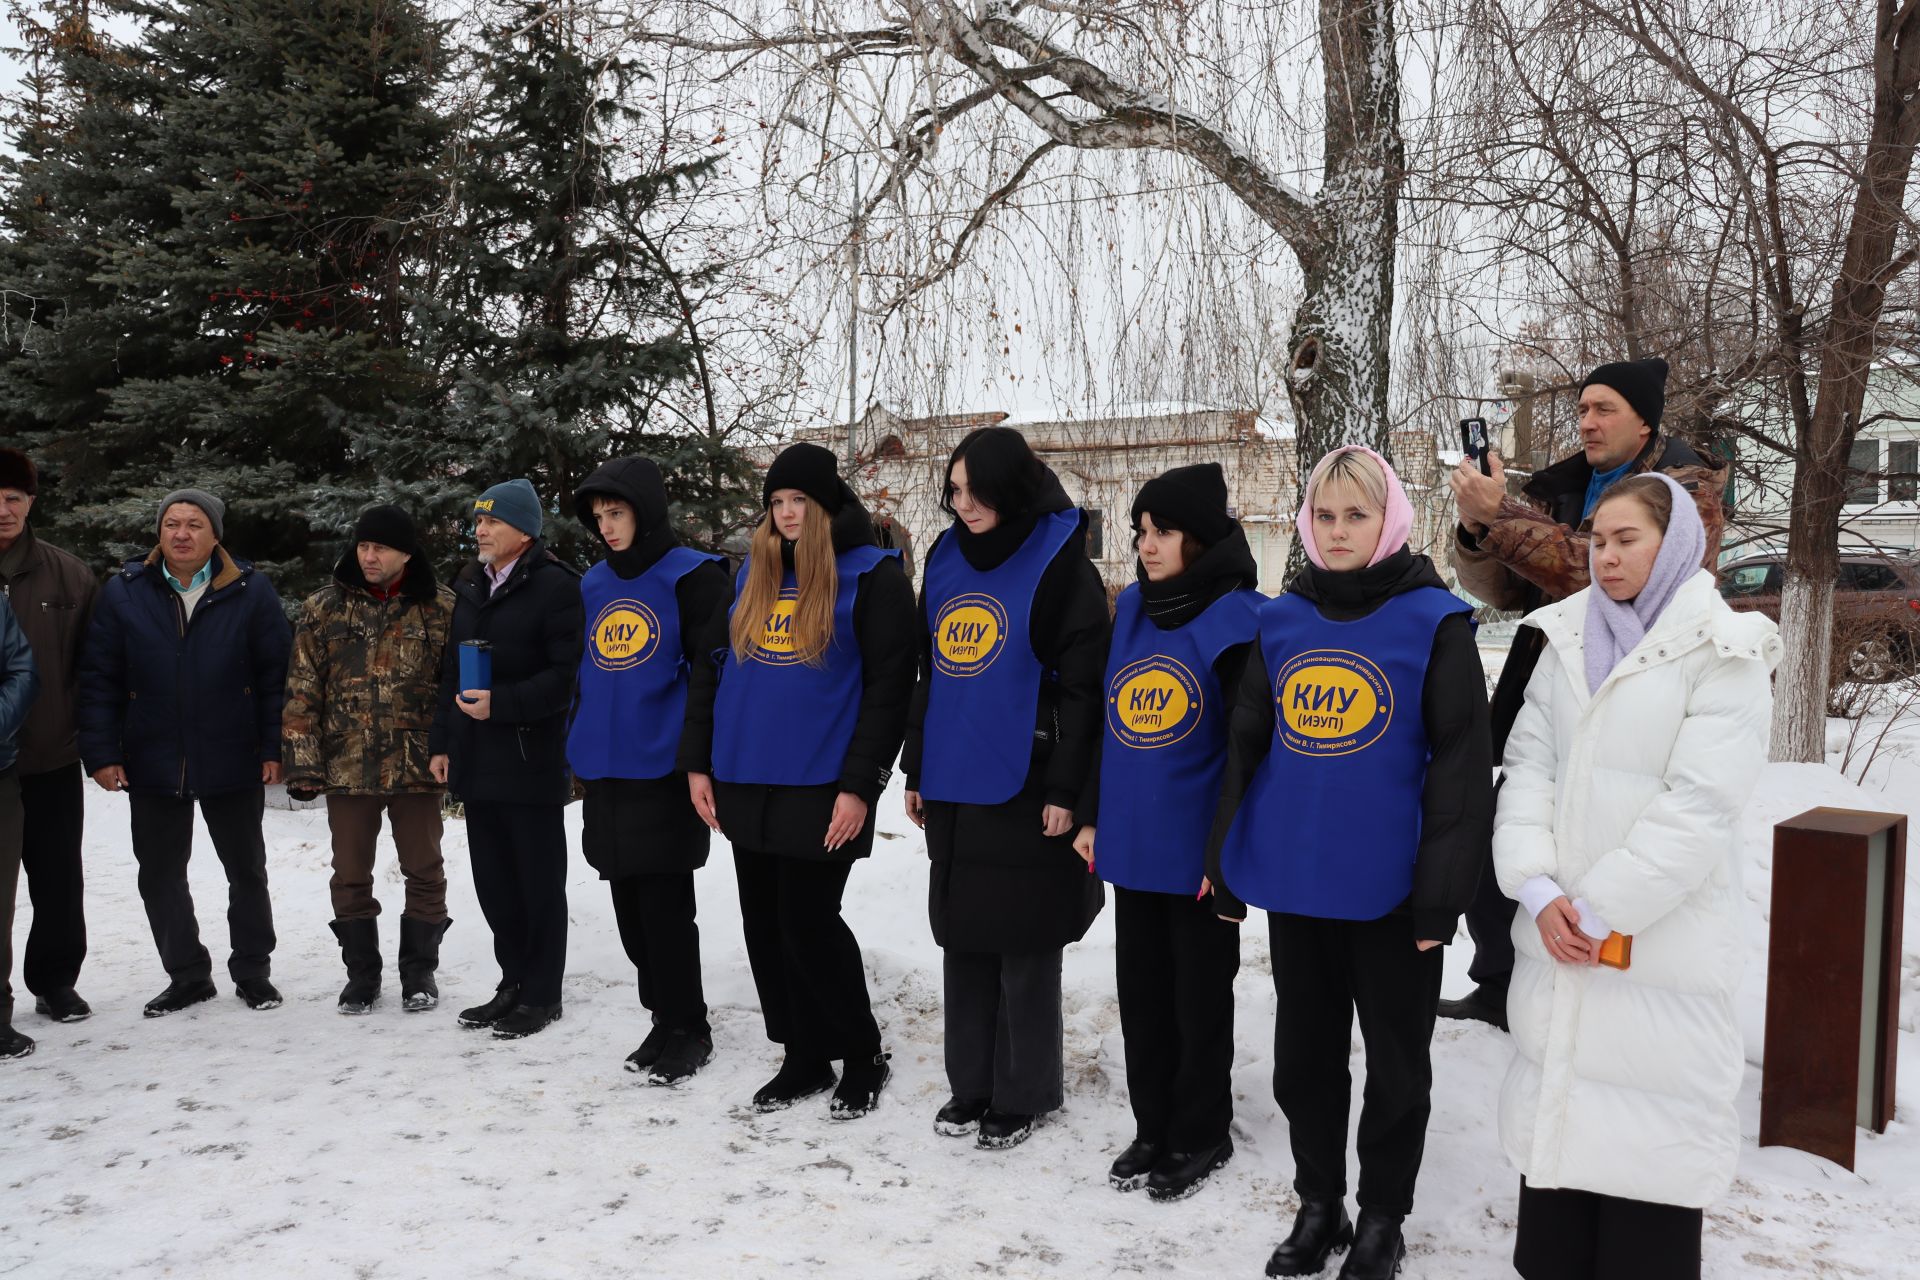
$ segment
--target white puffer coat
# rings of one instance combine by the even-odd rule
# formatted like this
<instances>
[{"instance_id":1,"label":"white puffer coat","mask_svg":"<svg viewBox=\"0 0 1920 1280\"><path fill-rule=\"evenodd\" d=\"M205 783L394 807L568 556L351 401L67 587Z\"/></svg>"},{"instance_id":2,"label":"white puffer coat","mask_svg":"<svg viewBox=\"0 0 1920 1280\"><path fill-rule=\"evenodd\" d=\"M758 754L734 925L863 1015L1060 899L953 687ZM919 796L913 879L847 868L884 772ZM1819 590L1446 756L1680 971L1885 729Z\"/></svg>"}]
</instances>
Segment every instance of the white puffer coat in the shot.
<instances>
[{"instance_id":1,"label":"white puffer coat","mask_svg":"<svg viewBox=\"0 0 1920 1280\"><path fill-rule=\"evenodd\" d=\"M1736 832L1740 814L1767 758L1772 671L1781 653L1777 627L1762 615L1731 612L1705 570L1683 584L1643 640L1589 697L1582 644L1588 592L1528 615L1548 640L1508 742L1493 839L1499 885L1510 898L1534 875L1550 876L1571 900L1583 898L1611 929L1633 936L1629 970L1561 965L1550 958L1526 910L1515 913L1516 957L1507 1008L1516 1052L1500 1091L1500 1135L1509 1158L1533 1187L1575 1189L1685 1207L1705 1207L1727 1188L1735 1171L1740 1135L1734 1104L1745 1062L1733 1004L1745 959Z\"/></svg>"}]
</instances>

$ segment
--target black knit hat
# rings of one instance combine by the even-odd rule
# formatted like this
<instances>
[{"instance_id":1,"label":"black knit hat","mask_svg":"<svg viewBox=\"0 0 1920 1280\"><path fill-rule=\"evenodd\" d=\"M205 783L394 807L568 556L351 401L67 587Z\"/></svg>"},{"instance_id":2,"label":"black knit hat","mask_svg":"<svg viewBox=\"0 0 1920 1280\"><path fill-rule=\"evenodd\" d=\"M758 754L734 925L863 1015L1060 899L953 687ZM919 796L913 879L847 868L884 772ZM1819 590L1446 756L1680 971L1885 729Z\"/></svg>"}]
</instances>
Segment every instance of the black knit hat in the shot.
<instances>
[{"instance_id":1,"label":"black knit hat","mask_svg":"<svg viewBox=\"0 0 1920 1280\"><path fill-rule=\"evenodd\" d=\"M1156 524L1188 533L1208 546L1219 543L1232 534L1236 524L1227 511L1228 491L1220 464L1208 462L1172 469L1147 482L1142 488L1132 507L1131 520L1137 529L1143 513L1153 515Z\"/></svg>"},{"instance_id":2,"label":"black knit hat","mask_svg":"<svg viewBox=\"0 0 1920 1280\"><path fill-rule=\"evenodd\" d=\"M14 448L0 448L0 489L14 489L32 496L37 495L37 469L31 459L23 452Z\"/></svg>"},{"instance_id":3,"label":"black knit hat","mask_svg":"<svg viewBox=\"0 0 1920 1280\"><path fill-rule=\"evenodd\" d=\"M763 487L763 506L770 506L774 491L784 488L798 489L831 514L837 514L852 495L840 478L837 458L829 449L809 443L796 443L783 450L774 460L768 469Z\"/></svg>"},{"instance_id":4,"label":"black knit hat","mask_svg":"<svg viewBox=\"0 0 1920 1280\"><path fill-rule=\"evenodd\" d=\"M410 556L419 556L420 549L416 527L411 517L401 508L391 505L377 505L362 512L353 528L352 541L356 544L364 542L378 543Z\"/></svg>"},{"instance_id":5,"label":"black knit hat","mask_svg":"<svg viewBox=\"0 0 1920 1280\"><path fill-rule=\"evenodd\" d=\"M1649 428L1657 428L1663 415L1666 383L1669 370L1667 362L1657 357L1610 363L1599 366L1581 383L1581 391L1594 384L1607 386L1621 394Z\"/></svg>"}]
</instances>

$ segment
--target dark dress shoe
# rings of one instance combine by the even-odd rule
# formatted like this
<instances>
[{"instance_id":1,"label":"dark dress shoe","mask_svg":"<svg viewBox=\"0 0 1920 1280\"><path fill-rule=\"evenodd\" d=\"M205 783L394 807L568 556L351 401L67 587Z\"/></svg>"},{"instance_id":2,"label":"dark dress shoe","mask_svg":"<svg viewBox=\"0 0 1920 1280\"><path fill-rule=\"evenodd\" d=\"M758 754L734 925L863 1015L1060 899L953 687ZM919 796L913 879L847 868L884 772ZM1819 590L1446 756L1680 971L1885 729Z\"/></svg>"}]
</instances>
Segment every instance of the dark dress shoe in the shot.
<instances>
[{"instance_id":1,"label":"dark dress shoe","mask_svg":"<svg viewBox=\"0 0 1920 1280\"><path fill-rule=\"evenodd\" d=\"M713 1045L709 1036L686 1030L677 1030L668 1034L664 1046L648 1072L647 1079L649 1084L657 1086L672 1086L690 1078L713 1059Z\"/></svg>"},{"instance_id":2,"label":"dark dress shoe","mask_svg":"<svg viewBox=\"0 0 1920 1280\"><path fill-rule=\"evenodd\" d=\"M1146 1185L1155 1165L1164 1153L1160 1144L1137 1137L1114 1161L1109 1170L1109 1180L1111 1187L1124 1192L1138 1190Z\"/></svg>"},{"instance_id":3,"label":"dark dress shoe","mask_svg":"<svg viewBox=\"0 0 1920 1280\"><path fill-rule=\"evenodd\" d=\"M976 1146L982 1149L1006 1149L1022 1144L1032 1135L1037 1117L1033 1115L1005 1113L990 1108L980 1119L976 1137Z\"/></svg>"},{"instance_id":4,"label":"dark dress shoe","mask_svg":"<svg viewBox=\"0 0 1920 1280\"><path fill-rule=\"evenodd\" d=\"M634 1072L645 1073L659 1060L670 1034L668 1029L656 1024L639 1045L625 1060L625 1069Z\"/></svg>"},{"instance_id":5,"label":"dark dress shoe","mask_svg":"<svg viewBox=\"0 0 1920 1280\"><path fill-rule=\"evenodd\" d=\"M267 977L242 978L236 982L236 994L240 996L250 1009L262 1011L280 1007L283 1002L282 995Z\"/></svg>"},{"instance_id":6,"label":"dark dress shoe","mask_svg":"<svg viewBox=\"0 0 1920 1280\"><path fill-rule=\"evenodd\" d=\"M92 1011L88 1003L70 987L51 992L36 999L35 1008L37 1013L57 1022L76 1022L88 1018Z\"/></svg>"},{"instance_id":7,"label":"dark dress shoe","mask_svg":"<svg viewBox=\"0 0 1920 1280\"><path fill-rule=\"evenodd\" d=\"M1401 1227L1401 1215L1383 1213L1362 1208L1356 1221L1353 1243L1339 1274L1339 1280L1390 1280L1398 1274L1406 1253Z\"/></svg>"},{"instance_id":8,"label":"dark dress shoe","mask_svg":"<svg viewBox=\"0 0 1920 1280\"><path fill-rule=\"evenodd\" d=\"M1455 1020L1475 1020L1494 1026L1503 1031L1508 1031L1507 1012L1507 992L1505 988L1495 988L1478 985L1466 996L1456 999L1438 1001L1438 1017Z\"/></svg>"},{"instance_id":9,"label":"dark dress shoe","mask_svg":"<svg viewBox=\"0 0 1920 1280\"><path fill-rule=\"evenodd\" d=\"M1227 1136L1212 1147L1189 1153L1169 1152L1154 1166L1147 1181L1148 1198L1162 1202L1183 1199L1197 1192L1215 1170L1225 1165L1234 1153L1231 1137Z\"/></svg>"},{"instance_id":10,"label":"dark dress shoe","mask_svg":"<svg viewBox=\"0 0 1920 1280\"><path fill-rule=\"evenodd\" d=\"M1350 1245L1354 1237L1354 1229L1341 1200L1310 1200L1303 1200L1289 1235L1272 1253L1266 1267L1266 1274L1273 1277L1315 1275L1323 1270L1330 1255L1334 1250Z\"/></svg>"},{"instance_id":11,"label":"dark dress shoe","mask_svg":"<svg viewBox=\"0 0 1920 1280\"><path fill-rule=\"evenodd\" d=\"M509 1040L534 1035L562 1017L562 1004L556 1003L548 1006L539 1006L519 1004L491 1024L494 1038Z\"/></svg>"},{"instance_id":12,"label":"dark dress shoe","mask_svg":"<svg viewBox=\"0 0 1920 1280\"><path fill-rule=\"evenodd\" d=\"M456 1017L460 1025L467 1028L479 1028L490 1027L513 1010L518 1004L519 986L515 984L498 988L494 996L483 1004L462 1010Z\"/></svg>"},{"instance_id":13,"label":"dark dress shoe","mask_svg":"<svg viewBox=\"0 0 1920 1280\"><path fill-rule=\"evenodd\" d=\"M869 1059L847 1060L844 1064L841 1080L834 1092L829 1111L830 1118L837 1120L851 1120L867 1115L877 1107L880 1093L891 1077L890 1054L882 1052Z\"/></svg>"},{"instance_id":14,"label":"dark dress shoe","mask_svg":"<svg viewBox=\"0 0 1920 1280\"><path fill-rule=\"evenodd\" d=\"M143 1010L144 1016L149 1018L166 1016L202 1002L213 999L217 994L217 989L211 979L176 979L161 993L147 1002Z\"/></svg>"},{"instance_id":15,"label":"dark dress shoe","mask_svg":"<svg viewBox=\"0 0 1920 1280\"><path fill-rule=\"evenodd\" d=\"M838 1080L829 1061L806 1062L789 1057L783 1063L776 1076L754 1093L752 1104L755 1111L766 1113L787 1109L803 1099L833 1088Z\"/></svg>"},{"instance_id":16,"label":"dark dress shoe","mask_svg":"<svg viewBox=\"0 0 1920 1280\"><path fill-rule=\"evenodd\" d=\"M981 1118L989 1110L990 1099L964 1099L953 1096L938 1110L934 1122L934 1130L943 1136L956 1137L968 1135L975 1131Z\"/></svg>"}]
</instances>

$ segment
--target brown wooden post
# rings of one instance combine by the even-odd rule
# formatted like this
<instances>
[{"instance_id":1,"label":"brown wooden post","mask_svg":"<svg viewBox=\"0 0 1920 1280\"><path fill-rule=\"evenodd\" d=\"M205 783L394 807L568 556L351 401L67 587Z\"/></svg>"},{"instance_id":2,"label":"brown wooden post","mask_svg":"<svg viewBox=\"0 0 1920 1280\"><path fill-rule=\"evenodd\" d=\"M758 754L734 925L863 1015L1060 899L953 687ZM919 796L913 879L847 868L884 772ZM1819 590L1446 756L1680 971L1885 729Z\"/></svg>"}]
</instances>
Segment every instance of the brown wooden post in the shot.
<instances>
[{"instance_id":1,"label":"brown wooden post","mask_svg":"<svg viewBox=\"0 0 1920 1280\"><path fill-rule=\"evenodd\" d=\"M1853 1168L1857 1126L1882 1133L1894 1116L1906 830L1905 816L1819 807L1776 825L1759 1144L1793 1146Z\"/></svg>"}]
</instances>

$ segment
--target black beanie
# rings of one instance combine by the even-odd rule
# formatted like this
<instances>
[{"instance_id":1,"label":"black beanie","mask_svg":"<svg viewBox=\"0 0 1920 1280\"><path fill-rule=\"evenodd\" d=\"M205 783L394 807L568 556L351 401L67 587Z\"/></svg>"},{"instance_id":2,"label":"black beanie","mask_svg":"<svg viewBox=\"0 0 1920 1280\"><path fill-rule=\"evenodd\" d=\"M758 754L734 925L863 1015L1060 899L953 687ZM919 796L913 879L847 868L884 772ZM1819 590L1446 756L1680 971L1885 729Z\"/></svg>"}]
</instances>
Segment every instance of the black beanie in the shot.
<instances>
[{"instance_id":1,"label":"black beanie","mask_svg":"<svg viewBox=\"0 0 1920 1280\"><path fill-rule=\"evenodd\" d=\"M1209 462L1172 469L1145 483L1131 509L1131 520L1137 529L1143 513L1154 515L1156 523L1188 533L1207 545L1217 544L1231 535L1236 524L1227 511L1228 492L1220 464Z\"/></svg>"},{"instance_id":2,"label":"black beanie","mask_svg":"<svg viewBox=\"0 0 1920 1280\"><path fill-rule=\"evenodd\" d=\"M774 460L768 469L763 487L763 506L770 506L774 491L785 487L799 490L831 514L837 514L852 495L840 478L837 458L829 449L809 443L796 443L783 450Z\"/></svg>"},{"instance_id":3,"label":"black beanie","mask_svg":"<svg viewBox=\"0 0 1920 1280\"><path fill-rule=\"evenodd\" d=\"M352 540L355 544L363 542L377 543L411 556L419 556L420 550L416 528L410 516L401 508L391 505L378 505L363 511L353 527Z\"/></svg>"},{"instance_id":4,"label":"black beanie","mask_svg":"<svg viewBox=\"0 0 1920 1280\"><path fill-rule=\"evenodd\" d=\"M31 459L23 452L14 448L0 448L0 489L13 489L31 496L37 495L37 469Z\"/></svg>"},{"instance_id":5,"label":"black beanie","mask_svg":"<svg viewBox=\"0 0 1920 1280\"><path fill-rule=\"evenodd\" d=\"M1669 369L1667 362L1657 357L1638 360L1615 362L1598 366L1581 385L1581 391L1594 384L1607 386L1621 394L1649 428L1657 428L1663 415L1666 383Z\"/></svg>"}]
</instances>

